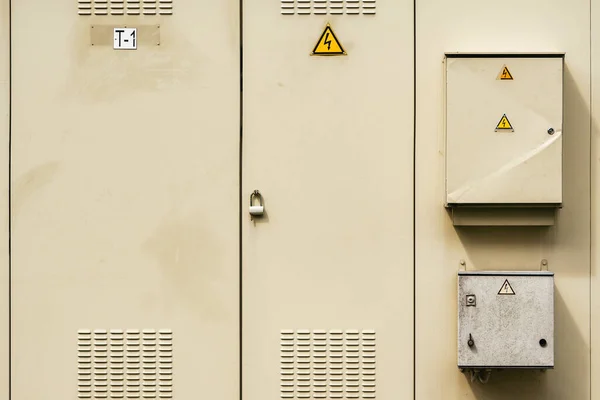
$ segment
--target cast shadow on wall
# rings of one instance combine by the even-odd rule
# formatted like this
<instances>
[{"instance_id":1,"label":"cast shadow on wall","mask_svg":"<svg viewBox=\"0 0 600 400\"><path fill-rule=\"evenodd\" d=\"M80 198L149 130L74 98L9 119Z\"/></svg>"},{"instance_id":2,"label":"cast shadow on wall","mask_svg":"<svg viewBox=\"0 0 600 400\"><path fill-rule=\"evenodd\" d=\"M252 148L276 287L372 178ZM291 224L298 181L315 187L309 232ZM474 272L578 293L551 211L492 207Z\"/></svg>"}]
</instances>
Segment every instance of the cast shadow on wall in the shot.
<instances>
[{"instance_id":1,"label":"cast shadow on wall","mask_svg":"<svg viewBox=\"0 0 600 400\"><path fill-rule=\"evenodd\" d=\"M590 358L589 334L590 264L590 118L589 101L581 93L569 69L567 59L564 78L563 188L563 207L557 211L555 225L550 227L463 227L455 229L467 258L467 270L533 271L540 270L542 260L548 259L548 269L555 273L555 368L544 372L537 370L495 370L485 386L477 381L471 383L470 375L463 375L465 386L477 400L537 399L574 400L590 398Z\"/></svg>"},{"instance_id":2,"label":"cast shadow on wall","mask_svg":"<svg viewBox=\"0 0 600 400\"><path fill-rule=\"evenodd\" d=\"M588 373L589 363L588 346L571 315L563 298L558 290L555 293L555 356L555 369L543 371L537 370L494 370L487 384L482 384L477 381L471 383L469 375L464 373L464 380L469 385L474 397L479 400L503 400L512 399L543 400L585 399L587 392L586 388L579 388L577 382L581 379L580 375Z\"/></svg>"}]
</instances>

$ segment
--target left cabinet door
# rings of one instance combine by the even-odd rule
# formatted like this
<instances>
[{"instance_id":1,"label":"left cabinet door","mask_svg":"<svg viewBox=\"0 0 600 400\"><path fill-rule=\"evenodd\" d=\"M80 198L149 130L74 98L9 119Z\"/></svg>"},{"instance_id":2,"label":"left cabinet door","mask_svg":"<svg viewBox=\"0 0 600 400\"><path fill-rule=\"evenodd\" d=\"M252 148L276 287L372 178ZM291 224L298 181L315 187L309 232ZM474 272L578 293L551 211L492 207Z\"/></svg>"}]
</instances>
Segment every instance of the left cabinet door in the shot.
<instances>
[{"instance_id":1,"label":"left cabinet door","mask_svg":"<svg viewBox=\"0 0 600 400\"><path fill-rule=\"evenodd\" d=\"M12 400L96 398L207 398L231 400L239 399L239 103L239 0L206 1L184 0L53 0L21 0L12 2L12 167L11 174L12 262ZM136 49L114 49L114 28L136 28Z\"/></svg>"}]
</instances>

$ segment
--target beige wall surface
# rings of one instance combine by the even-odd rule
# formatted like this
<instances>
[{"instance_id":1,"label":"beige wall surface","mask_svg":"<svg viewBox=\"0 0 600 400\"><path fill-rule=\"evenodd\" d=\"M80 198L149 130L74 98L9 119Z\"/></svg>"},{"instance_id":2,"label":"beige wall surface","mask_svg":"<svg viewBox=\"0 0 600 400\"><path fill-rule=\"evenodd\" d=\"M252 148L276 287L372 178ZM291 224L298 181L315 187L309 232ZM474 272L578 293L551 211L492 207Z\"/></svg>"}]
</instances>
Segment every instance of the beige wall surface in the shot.
<instances>
[{"instance_id":1,"label":"beige wall surface","mask_svg":"<svg viewBox=\"0 0 600 400\"><path fill-rule=\"evenodd\" d=\"M9 20L9 0L0 0L0 398L8 398L9 366L8 358L9 350L9 269L8 247L9 243L8 236L9 232L8 225L8 198L9 138L9 84L9 62L10 58L9 47L10 29Z\"/></svg>"},{"instance_id":2,"label":"beige wall surface","mask_svg":"<svg viewBox=\"0 0 600 400\"><path fill-rule=\"evenodd\" d=\"M590 205L589 169L590 113L590 13L589 2L580 0L567 2L556 0L543 3L508 0L493 6L489 3L466 0L447 2L420 0L417 4L417 15L416 193L416 398L421 400L456 399L498 400L503 399L588 399L590 395L590 307L589 303L590 245L589 215ZM559 211L556 225L550 228L466 227L455 229L443 205L444 193L444 105L444 52L566 52L564 136L564 208ZM556 368L544 373L537 371L504 371L493 374L488 384L471 383L456 367L456 276L461 258L465 260L469 270L539 270L541 259L548 259L550 270L556 273L555 312Z\"/></svg>"}]
</instances>

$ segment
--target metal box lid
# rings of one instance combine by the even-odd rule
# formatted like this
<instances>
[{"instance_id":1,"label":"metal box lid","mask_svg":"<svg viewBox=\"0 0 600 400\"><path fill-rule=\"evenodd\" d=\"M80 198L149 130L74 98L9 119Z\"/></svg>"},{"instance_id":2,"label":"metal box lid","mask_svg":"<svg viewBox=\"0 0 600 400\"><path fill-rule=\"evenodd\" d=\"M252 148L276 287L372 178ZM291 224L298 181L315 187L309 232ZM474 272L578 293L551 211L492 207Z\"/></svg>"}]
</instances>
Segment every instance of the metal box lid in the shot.
<instances>
[{"instance_id":1,"label":"metal box lid","mask_svg":"<svg viewBox=\"0 0 600 400\"><path fill-rule=\"evenodd\" d=\"M563 114L563 54L506 55L490 54L473 54L469 55L446 55L446 202L447 206L482 205L500 206L509 205L528 205L559 206L562 202L562 136Z\"/></svg>"}]
</instances>

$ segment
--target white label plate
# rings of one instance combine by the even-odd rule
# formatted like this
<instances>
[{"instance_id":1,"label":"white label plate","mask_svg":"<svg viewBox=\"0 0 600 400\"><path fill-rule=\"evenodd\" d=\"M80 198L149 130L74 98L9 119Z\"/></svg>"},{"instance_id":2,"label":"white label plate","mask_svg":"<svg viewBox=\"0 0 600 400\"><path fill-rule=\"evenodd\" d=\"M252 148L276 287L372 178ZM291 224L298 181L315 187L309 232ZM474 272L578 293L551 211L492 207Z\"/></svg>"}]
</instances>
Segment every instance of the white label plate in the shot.
<instances>
[{"instance_id":1,"label":"white label plate","mask_svg":"<svg viewBox=\"0 0 600 400\"><path fill-rule=\"evenodd\" d=\"M113 48L116 50L137 50L137 28L114 28L114 37Z\"/></svg>"}]
</instances>

